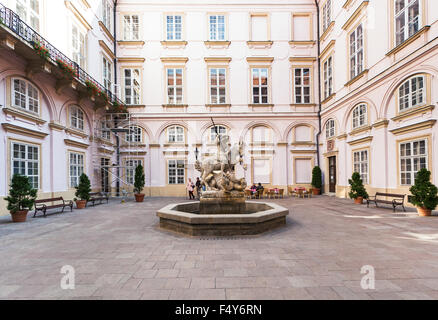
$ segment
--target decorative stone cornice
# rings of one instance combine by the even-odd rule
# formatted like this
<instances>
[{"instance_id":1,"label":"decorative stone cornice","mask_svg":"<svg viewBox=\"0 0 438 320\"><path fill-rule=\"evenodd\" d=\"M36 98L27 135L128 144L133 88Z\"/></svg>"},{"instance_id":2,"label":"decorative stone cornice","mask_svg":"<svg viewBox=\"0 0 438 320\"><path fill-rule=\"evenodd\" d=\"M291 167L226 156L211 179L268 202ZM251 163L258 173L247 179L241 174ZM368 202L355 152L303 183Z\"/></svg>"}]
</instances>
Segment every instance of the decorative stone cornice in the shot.
<instances>
[{"instance_id":1,"label":"decorative stone cornice","mask_svg":"<svg viewBox=\"0 0 438 320\"><path fill-rule=\"evenodd\" d=\"M190 60L186 57L163 57L159 59L164 63L187 63L188 60Z\"/></svg>"},{"instance_id":2,"label":"decorative stone cornice","mask_svg":"<svg viewBox=\"0 0 438 320\"><path fill-rule=\"evenodd\" d=\"M337 137L338 140L345 140L347 138L347 134L345 133L343 134L342 134L338 136Z\"/></svg>"},{"instance_id":3,"label":"decorative stone cornice","mask_svg":"<svg viewBox=\"0 0 438 320\"><path fill-rule=\"evenodd\" d=\"M2 109L5 114L8 115L9 115L15 118L21 118L26 120L31 121L37 124L41 124L39 125L46 123L46 121L39 117L35 115L33 115L27 112L14 108L8 108L6 107Z\"/></svg>"},{"instance_id":4,"label":"decorative stone cornice","mask_svg":"<svg viewBox=\"0 0 438 320\"><path fill-rule=\"evenodd\" d=\"M83 138L88 138L89 136L87 134L82 131L76 129L70 128L66 128L64 129L66 133L77 136Z\"/></svg>"},{"instance_id":5,"label":"decorative stone cornice","mask_svg":"<svg viewBox=\"0 0 438 320\"><path fill-rule=\"evenodd\" d=\"M119 57L117 59L119 63L137 63L142 64L144 63L146 59L145 58L137 57Z\"/></svg>"},{"instance_id":6,"label":"decorative stone cornice","mask_svg":"<svg viewBox=\"0 0 438 320\"><path fill-rule=\"evenodd\" d=\"M263 48L268 49L266 48L271 48L273 41L247 41L247 45L251 48Z\"/></svg>"},{"instance_id":7,"label":"decorative stone cornice","mask_svg":"<svg viewBox=\"0 0 438 320\"><path fill-rule=\"evenodd\" d=\"M111 59L114 60L116 58L113 52L107 45L103 40L99 40L99 44L100 46Z\"/></svg>"},{"instance_id":8,"label":"decorative stone cornice","mask_svg":"<svg viewBox=\"0 0 438 320\"><path fill-rule=\"evenodd\" d=\"M171 47L179 48L183 48L187 45L187 41L161 41L161 45L165 47L166 48L173 48Z\"/></svg>"},{"instance_id":9,"label":"decorative stone cornice","mask_svg":"<svg viewBox=\"0 0 438 320\"><path fill-rule=\"evenodd\" d=\"M116 42L119 44L117 45L126 46L144 46L145 42L146 41L136 40L120 40Z\"/></svg>"},{"instance_id":10,"label":"decorative stone cornice","mask_svg":"<svg viewBox=\"0 0 438 320\"><path fill-rule=\"evenodd\" d=\"M248 57L246 58L247 62L252 63L272 63L274 61L274 57Z\"/></svg>"},{"instance_id":11,"label":"decorative stone cornice","mask_svg":"<svg viewBox=\"0 0 438 320\"><path fill-rule=\"evenodd\" d=\"M405 126L398 128L396 128L389 131L395 135L400 135L408 133L432 128L435 124L437 120L435 119L431 119L433 120L429 120L410 125Z\"/></svg>"},{"instance_id":12,"label":"decorative stone cornice","mask_svg":"<svg viewBox=\"0 0 438 320\"><path fill-rule=\"evenodd\" d=\"M71 11L82 25L89 31L93 29L91 25L89 24L85 18L78 9L77 9L72 1L64 1L66 7L71 10ZM84 1L88 4L88 9L89 7L89 6L88 2Z\"/></svg>"},{"instance_id":13,"label":"decorative stone cornice","mask_svg":"<svg viewBox=\"0 0 438 320\"><path fill-rule=\"evenodd\" d=\"M317 153L317 150L310 149L308 150L298 149L300 150L294 149L289 151L293 154L312 154Z\"/></svg>"},{"instance_id":14,"label":"decorative stone cornice","mask_svg":"<svg viewBox=\"0 0 438 320\"><path fill-rule=\"evenodd\" d=\"M77 141L69 139L64 139L65 144L71 146L79 148L86 149L89 147L89 144L84 143Z\"/></svg>"},{"instance_id":15,"label":"decorative stone cornice","mask_svg":"<svg viewBox=\"0 0 438 320\"><path fill-rule=\"evenodd\" d=\"M102 21L99 21L98 23L101 28L108 38L113 42L115 41L114 37L113 36L109 30L107 28Z\"/></svg>"},{"instance_id":16,"label":"decorative stone cornice","mask_svg":"<svg viewBox=\"0 0 438 320\"><path fill-rule=\"evenodd\" d=\"M335 23L335 21L332 21L327 28L322 34L320 37L320 40L321 42L325 40L325 39L334 27Z\"/></svg>"},{"instance_id":17,"label":"decorative stone cornice","mask_svg":"<svg viewBox=\"0 0 438 320\"><path fill-rule=\"evenodd\" d=\"M405 111L401 112L396 116L390 119L393 121L398 121L415 116L420 114L424 114L433 111L435 107L434 105L426 105L422 106L409 109Z\"/></svg>"},{"instance_id":18,"label":"decorative stone cornice","mask_svg":"<svg viewBox=\"0 0 438 320\"><path fill-rule=\"evenodd\" d=\"M362 138L351 141L346 142L350 145L354 145L361 144L365 143L370 142L373 140L373 136L369 136Z\"/></svg>"},{"instance_id":19,"label":"decorative stone cornice","mask_svg":"<svg viewBox=\"0 0 438 320\"><path fill-rule=\"evenodd\" d=\"M356 20L362 13L364 9L368 6L369 2L368 0L364 0L361 4L350 17L342 27L343 30L348 30Z\"/></svg>"},{"instance_id":20,"label":"decorative stone cornice","mask_svg":"<svg viewBox=\"0 0 438 320\"><path fill-rule=\"evenodd\" d=\"M49 124L49 128L53 129L51 130L62 131L66 129L66 127L61 124L51 121Z\"/></svg>"},{"instance_id":21,"label":"decorative stone cornice","mask_svg":"<svg viewBox=\"0 0 438 320\"><path fill-rule=\"evenodd\" d=\"M231 57L205 57L204 60L207 63L230 63L232 59Z\"/></svg>"},{"instance_id":22,"label":"decorative stone cornice","mask_svg":"<svg viewBox=\"0 0 438 320\"><path fill-rule=\"evenodd\" d=\"M416 33L402 43L397 46L388 52L386 55L389 56L397 53L406 47L413 42L430 29L430 25L426 25L428 26L425 26Z\"/></svg>"},{"instance_id":23,"label":"decorative stone cornice","mask_svg":"<svg viewBox=\"0 0 438 320\"><path fill-rule=\"evenodd\" d=\"M224 48L224 49L228 48L231 43L231 41L204 41L205 46L208 48Z\"/></svg>"},{"instance_id":24,"label":"decorative stone cornice","mask_svg":"<svg viewBox=\"0 0 438 320\"><path fill-rule=\"evenodd\" d=\"M290 57L289 60L291 63L295 63L310 62L314 62L318 59L315 57Z\"/></svg>"},{"instance_id":25,"label":"decorative stone cornice","mask_svg":"<svg viewBox=\"0 0 438 320\"><path fill-rule=\"evenodd\" d=\"M16 125L8 123L2 123L2 126L5 131L21 135L30 136L28 137L43 139L49 134L39 131L26 128Z\"/></svg>"},{"instance_id":26,"label":"decorative stone cornice","mask_svg":"<svg viewBox=\"0 0 438 320\"><path fill-rule=\"evenodd\" d=\"M364 126L362 126L351 131L351 132L348 134L352 136L357 135L370 130L372 129L372 126L368 125Z\"/></svg>"},{"instance_id":27,"label":"decorative stone cornice","mask_svg":"<svg viewBox=\"0 0 438 320\"><path fill-rule=\"evenodd\" d=\"M384 119L379 121L378 121L373 124L372 127L376 129L383 128L384 128L388 127L389 121L389 120Z\"/></svg>"}]
</instances>

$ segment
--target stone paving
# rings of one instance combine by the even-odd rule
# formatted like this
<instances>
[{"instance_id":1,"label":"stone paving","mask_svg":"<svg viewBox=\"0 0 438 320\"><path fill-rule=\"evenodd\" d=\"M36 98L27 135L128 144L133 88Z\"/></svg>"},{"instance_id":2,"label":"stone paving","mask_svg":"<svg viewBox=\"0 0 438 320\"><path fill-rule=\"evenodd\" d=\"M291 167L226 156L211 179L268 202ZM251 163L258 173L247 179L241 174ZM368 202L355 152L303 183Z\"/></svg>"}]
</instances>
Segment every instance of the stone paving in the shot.
<instances>
[{"instance_id":1,"label":"stone paving","mask_svg":"<svg viewBox=\"0 0 438 320\"><path fill-rule=\"evenodd\" d=\"M321 196L310 199L292 199L270 200L290 209L286 227L259 236L232 238L189 238L158 230L156 210L168 204L185 200L170 198L149 198L143 204L113 202L83 210L51 215L46 218L29 218L26 224L11 224L9 216L0 218L0 299L242 299L438 299L438 217L419 218L414 211L393 213L391 209L369 208L355 205L349 200ZM75 290L61 290L61 269L65 264L75 267ZM375 290L363 290L360 285L363 275L360 268L366 264L375 267Z\"/></svg>"}]
</instances>

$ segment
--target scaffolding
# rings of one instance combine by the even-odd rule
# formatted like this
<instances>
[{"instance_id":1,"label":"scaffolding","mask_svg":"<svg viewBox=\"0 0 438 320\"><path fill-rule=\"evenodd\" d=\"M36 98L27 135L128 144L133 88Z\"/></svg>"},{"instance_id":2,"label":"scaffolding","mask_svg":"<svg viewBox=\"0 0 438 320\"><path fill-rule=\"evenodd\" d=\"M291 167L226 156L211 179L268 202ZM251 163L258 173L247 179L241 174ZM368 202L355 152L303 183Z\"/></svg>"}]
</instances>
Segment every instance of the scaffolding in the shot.
<instances>
[{"instance_id":1,"label":"scaffolding","mask_svg":"<svg viewBox=\"0 0 438 320\"><path fill-rule=\"evenodd\" d=\"M115 197L122 198L122 201L131 196L134 196L134 181L135 169L144 152L145 145L142 144L142 132L137 131L139 127L134 124L130 113L107 113L94 121L94 147L92 159L94 176L99 185L97 187L110 196Z\"/></svg>"}]
</instances>

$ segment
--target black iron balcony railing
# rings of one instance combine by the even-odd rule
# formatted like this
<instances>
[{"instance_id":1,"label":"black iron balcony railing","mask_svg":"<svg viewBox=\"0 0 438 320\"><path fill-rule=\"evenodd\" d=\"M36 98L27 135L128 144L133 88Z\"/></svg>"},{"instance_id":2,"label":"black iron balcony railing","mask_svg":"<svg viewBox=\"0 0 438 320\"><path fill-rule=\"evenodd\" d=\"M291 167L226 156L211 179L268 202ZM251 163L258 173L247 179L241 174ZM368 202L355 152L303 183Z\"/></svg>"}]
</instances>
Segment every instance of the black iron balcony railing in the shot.
<instances>
[{"instance_id":1,"label":"black iron balcony railing","mask_svg":"<svg viewBox=\"0 0 438 320\"><path fill-rule=\"evenodd\" d=\"M48 60L58 66L58 60L69 66L74 70L74 78L85 86L90 82L94 84L98 88L100 92L104 92L108 98L109 102L113 104L124 105L124 103L114 94L109 90L103 86L85 71L74 61L70 59L51 44L33 29L20 19L20 17L14 12L0 3L0 25L6 27L22 40L33 47L35 43L48 50Z\"/></svg>"}]
</instances>

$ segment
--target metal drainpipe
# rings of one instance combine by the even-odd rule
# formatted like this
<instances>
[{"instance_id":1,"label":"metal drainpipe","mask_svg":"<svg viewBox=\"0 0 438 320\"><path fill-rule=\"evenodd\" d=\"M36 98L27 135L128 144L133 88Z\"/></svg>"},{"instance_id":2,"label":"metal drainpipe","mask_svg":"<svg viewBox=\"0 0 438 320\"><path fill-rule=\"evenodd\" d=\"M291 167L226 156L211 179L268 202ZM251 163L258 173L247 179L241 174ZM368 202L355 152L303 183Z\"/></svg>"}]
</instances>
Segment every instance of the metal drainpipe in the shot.
<instances>
[{"instance_id":1,"label":"metal drainpipe","mask_svg":"<svg viewBox=\"0 0 438 320\"><path fill-rule=\"evenodd\" d=\"M319 167L320 165L320 146L319 142L321 133L322 132L321 123L321 73L320 52L320 12L319 5L317 0L315 0L315 4L317 9L317 40L318 54L317 58L318 66L318 122L319 126L318 130L319 130L316 137L317 149L317 163Z\"/></svg>"},{"instance_id":2,"label":"metal drainpipe","mask_svg":"<svg viewBox=\"0 0 438 320\"><path fill-rule=\"evenodd\" d=\"M113 16L113 22L114 30L113 28L114 38L114 57L115 55L114 62L114 84L117 85L118 81L117 80L118 75L117 70L117 17L116 13L117 7L117 0L114 1ZM116 157L117 169L117 176L120 177L120 139L118 133L116 136L116 147L117 153ZM120 181L121 180L117 179L116 184L116 196L120 196ZM116 129L118 126L118 122L116 119L115 124ZM115 87L114 85L114 90L116 87L116 85ZM117 98L117 95L114 97Z\"/></svg>"}]
</instances>

